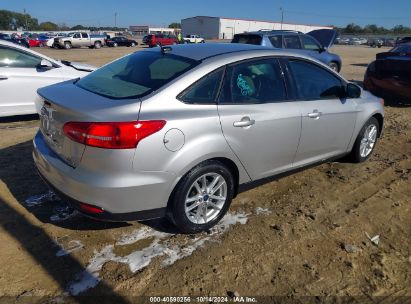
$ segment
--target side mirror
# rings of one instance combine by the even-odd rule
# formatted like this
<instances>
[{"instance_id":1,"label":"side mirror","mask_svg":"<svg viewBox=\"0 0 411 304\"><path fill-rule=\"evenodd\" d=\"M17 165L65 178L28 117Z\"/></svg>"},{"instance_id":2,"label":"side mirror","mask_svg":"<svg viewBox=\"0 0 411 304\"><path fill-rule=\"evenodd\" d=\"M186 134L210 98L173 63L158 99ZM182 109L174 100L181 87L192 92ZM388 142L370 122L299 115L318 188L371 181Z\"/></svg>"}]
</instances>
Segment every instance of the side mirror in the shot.
<instances>
[{"instance_id":1,"label":"side mirror","mask_svg":"<svg viewBox=\"0 0 411 304\"><path fill-rule=\"evenodd\" d=\"M353 83L348 83L346 87L346 97L349 98L359 98L361 95L361 88L357 85Z\"/></svg>"},{"instance_id":2,"label":"side mirror","mask_svg":"<svg viewBox=\"0 0 411 304\"><path fill-rule=\"evenodd\" d=\"M39 68L53 68L53 66L51 62L45 59L42 59L39 65Z\"/></svg>"},{"instance_id":3,"label":"side mirror","mask_svg":"<svg viewBox=\"0 0 411 304\"><path fill-rule=\"evenodd\" d=\"M326 48L324 47L320 47L318 50L319 53L321 54L321 53L326 51Z\"/></svg>"}]
</instances>

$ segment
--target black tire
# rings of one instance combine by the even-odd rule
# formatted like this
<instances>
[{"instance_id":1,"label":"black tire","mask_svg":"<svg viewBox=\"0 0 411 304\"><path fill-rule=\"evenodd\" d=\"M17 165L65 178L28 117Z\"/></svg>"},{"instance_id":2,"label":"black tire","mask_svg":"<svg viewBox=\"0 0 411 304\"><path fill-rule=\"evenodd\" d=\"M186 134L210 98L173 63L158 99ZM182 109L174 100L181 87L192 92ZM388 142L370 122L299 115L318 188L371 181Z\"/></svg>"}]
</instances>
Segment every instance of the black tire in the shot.
<instances>
[{"instance_id":1,"label":"black tire","mask_svg":"<svg viewBox=\"0 0 411 304\"><path fill-rule=\"evenodd\" d=\"M64 42L64 48L67 49L71 49L72 47L72 46L70 42Z\"/></svg>"},{"instance_id":2,"label":"black tire","mask_svg":"<svg viewBox=\"0 0 411 304\"><path fill-rule=\"evenodd\" d=\"M132 42L130 46L133 47L135 47L137 44L138 43Z\"/></svg>"},{"instance_id":3,"label":"black tire","mask_svg":"<svg viewBox=\"0 0 411 304\"><path fill-rule=\"evenodd\" d=\"M157 48L158 47L161 47L162 46L160 42L156 43Z\"/></svg>"},{"instance_id":4,"label":"black tire","mask_svg":"<svg viewBox=\"0 0 411 304\"><path fill-rule=\"evenodd\" d=\"M112 45L113 47L117 47L119 45L117 43L113 43Z\"/></svg>"},{"instance_id":5,"label":"black tire","mask_svg":"<svg viewBox=\"0 0 411 304\"><path fill-rule=\"evenodd\" d=\"M339 67L338 63L334 62L330 62L328 65L330 68L337 72L339 72Z\"/></svg>"},{"instance_id":6,"label":"black tire","mask_svg":"<svg viewBox=\"0 0 411 304\"><path fill-rule=\"evenodd\" d=\"M96 49L100 49L101 47L101 43L97 41L97 42L94 43L94 48Z\"/></svg>"},{"instance_id":7,"label":"black tire","mask_svg":"<svg viewBox=\"0 0 411 304\"><path fill-rule=\"evenodd\" d=\"M353 147L348 157L350 161L355 163L359 163L363 162L369 158L374 150L378 140L379 132L380 128L378 120L374 117L371 117L364 125L360 131L357 137ZM372 125L376 126L377 132L378 132L376 137L375 142L370 153L364 157L362 155L361 157L360 148L361 142L367 129L367 128Z\"/></svg>"},{"instance_id":8,"label":"black tire","mask_svg":"<svg viewBox=\"0 0 411 304\"><path fill-rule=\"evenodd\" d=\"M233 176L229 169L223 164L217 161L207 161L200 164L187 173L179 182L176 186L170 199L168 207L168 217L182 233L191 234L209 230L212 227L219 222L226 213L231 203L234 192L234 181ZM200 224L193 223L186 214L185 209L185 202L188 192L197 179L207 173L217 173L223 177L227 186L227 190L226 199L221 209L215 218L206 223Z\"/></svg>"}]
</instances>

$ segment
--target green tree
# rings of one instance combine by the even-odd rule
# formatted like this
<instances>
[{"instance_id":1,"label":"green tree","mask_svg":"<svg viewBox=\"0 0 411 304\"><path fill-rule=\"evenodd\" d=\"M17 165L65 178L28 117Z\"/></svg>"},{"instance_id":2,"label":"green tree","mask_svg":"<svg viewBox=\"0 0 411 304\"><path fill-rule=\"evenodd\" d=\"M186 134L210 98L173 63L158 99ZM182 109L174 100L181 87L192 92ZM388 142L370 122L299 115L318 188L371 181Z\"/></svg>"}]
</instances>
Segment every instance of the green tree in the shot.
<instances>
[{"instance_id":1,"label":"green tree","mask_svg":"<svg viewBox=\"0 0 411 304\"><path fill-rule=\"evenodd\" d=\"M39 24L38 28L39 30L50 31L54 31L59 30L59 26L57 24L50 22L43 22Z\"/></svg>"},{"instance_id":2,"label":"green tree","mask_svg":"<svg viewBox=\"0 0 411 304\"><path fill-rule=\"evenodd\" d=\"M71 26L70 30L82 30L89 29L81 25L76 25L72 27Z\"/></svg>"},{"instance_id":3,"label":"green tree","mask_svg":"<svg viewBox=\"0 0 411 304\"><path fill-rule=\"evenodd\" d=\"M169 24L168 28L179 29L181 29L181 23L174 22L174 23Z\"/></svg>"}]
</instances>

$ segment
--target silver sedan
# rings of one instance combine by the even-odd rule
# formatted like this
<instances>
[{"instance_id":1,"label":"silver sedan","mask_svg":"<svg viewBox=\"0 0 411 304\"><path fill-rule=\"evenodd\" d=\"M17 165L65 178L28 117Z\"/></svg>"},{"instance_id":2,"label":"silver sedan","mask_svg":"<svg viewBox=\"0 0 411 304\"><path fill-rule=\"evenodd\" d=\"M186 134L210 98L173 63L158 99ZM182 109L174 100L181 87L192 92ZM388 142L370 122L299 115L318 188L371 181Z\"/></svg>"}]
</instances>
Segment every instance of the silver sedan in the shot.
<instances>
[{"instance_id":1,"label":"silver sedan","mask_svg":"<svg viewBox=\"0 0 411 304\"><path fill-rule=\"evenodd\" d=\"M168 216L183 233L193 233L209 229L224 216L232 200L241 190L284 173L346 155L355 162L362 162L371 155L383 126L383 101L345 79L320 62L296 53L250 45L232 44L203 44L155 48L133 53L103 67L80 80L65 82L40 89L37 105L41 121L40 129L34 139L34 160L41 175L57 193L68 200L83 213L98 219L128 221Z\"/></svg>"}]
</instances>

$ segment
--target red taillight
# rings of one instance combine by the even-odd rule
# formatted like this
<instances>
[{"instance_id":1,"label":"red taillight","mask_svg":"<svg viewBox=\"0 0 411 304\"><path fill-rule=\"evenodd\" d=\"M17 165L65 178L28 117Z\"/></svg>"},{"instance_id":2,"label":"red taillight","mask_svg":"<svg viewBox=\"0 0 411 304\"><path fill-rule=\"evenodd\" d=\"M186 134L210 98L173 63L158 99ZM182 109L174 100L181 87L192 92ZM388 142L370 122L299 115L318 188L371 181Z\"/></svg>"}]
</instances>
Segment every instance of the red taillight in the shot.
<instances>
[{"instance_id":1,"label":"red taillight","mask_svg":"<svg viewBox=\"0 0 411 304\"><path fill-rule=\"evenodd\" d=\"M90 146L111 149L128 149L135 148L141 140L157 132L163 128L167 121L159 120L154 120L150 121L117 122L69 122L64 125L63 130L66 136L75 141Z\"/></svg>"},{"instance_id":2,"label":"red taillight","mask_svg":"<svg viewBox=\"0 0 411 304\"><path fill-rule=\"evenodd\" d=\"M80 203L79 205L80 209L88 213L99 214L103 213L104 211L103 209L95 206L84 203Z\"/></svg>"}]
</instances>

